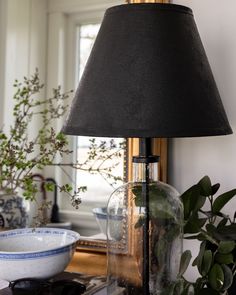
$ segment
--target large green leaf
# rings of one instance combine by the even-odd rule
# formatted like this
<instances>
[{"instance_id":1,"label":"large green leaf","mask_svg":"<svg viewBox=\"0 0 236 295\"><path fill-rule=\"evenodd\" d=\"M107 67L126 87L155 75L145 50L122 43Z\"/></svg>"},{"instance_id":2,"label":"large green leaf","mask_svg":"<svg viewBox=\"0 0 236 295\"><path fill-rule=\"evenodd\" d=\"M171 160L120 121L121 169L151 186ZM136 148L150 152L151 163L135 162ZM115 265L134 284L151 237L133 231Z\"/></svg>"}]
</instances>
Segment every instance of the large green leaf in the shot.
<instances>
[{"instance_id":1,"label":"large green leaf","mask_svg":"<svg viewBox=\"0 0 236 295\"><path fill-rule=\"evenodd\" d=\"M199 185L194 185L184 193L183 193L181 197L184 207L184 218L185 220L188 219L192 211L196 212L197 211L201 208L202 208L205 203L206 199L206 197L201 195L200 193L200 189L201 189Z\"/></svg>"},{"instance_id":2,"label":"large green leaf","mask_svg":"<svg viewBox=\"0 0 236 295\"><path fill-rule=\"evenodd\" d=\"M179 275L180 277L184 274L188 267L191 259L192 257L191 251L190 250L186 250L182 255L181 258L179 271Z\"/></svg>"},{"instance_id":3,"label":"large green leaf","mask_svg":"<svg viewBox=\"0 0 236 295\"><path fill-rule=\"evenodd\" d=\"M235 249L236 243L233 241L221 241L218 248L218 252L222 254L226 254L231 252Z\"/></svg>"},{"instance_id":4,"label":"large green leaf","mask_svg":"<svg viewBox=\"0 0 236 295\"><path fill-rule=\"evenodd\" d=\"M224 273L222 267L218 264L214 264L209 273L208 279L211 286L214 290L218 291L222 290L224 283Z\"/></svg>"},{"instance_id":5,"label":"large green leaf","mask_svg":"<svg viewBox=\"0 0 236 295\"><path fill-rule=\"evenodd\" d=\"M204 176L199 182L198 184L200 185L201 191L201 195L205 196L209 196L212 195L212 187L210 178L208 176Z\"/></svg>"},{"instance_id":6,"label":"large green leaf","mask_svg":"<svg viewBox=\"0 0 236 295\"><path fill-rule=\"evenodd\" d=\"M203 257L201 267L201 272L202 276L206 276L208 273L210 269L212 264L212 260L213 256L211 250L207 250L206 252L205 250Z\"/></svg>"},{"instance_id":7,"label":"large green leaf","mask_svg":"<svg viewBox=\"0 0 236 295\"><path fill-rule=\"evenodd\" d=\"M236 241L236 225L235 223L230 225L224 226L223 226L217 229L217 231L221 236L223 239L221 240L228 240L232 241L232 240Z\"/></svg>"},{"instance_id":8,"label":"large green leaf","mask_svg":"<svg viewBox=\"0 0 236 295\"><path fill-rule=\"evenodd\" d=\"M221 210L236 194L236 189L234 189L232 190L227 192L217 197L214 202L213 205L212 209L215 214L221 211Z\"/></svg>"},{"instance_id":9,"label":"large green leaf","mask_svg":"<svg viewBox=\"0 0 236 295\"><path fill-rule=\"evenodd\" d=\"M224 282L222 290L226 290L230 288L233 282L233 274L231 270L228 266L224 265L220 266L222 267L224 274Z\"/></svg>"},{"instance_id":10,"label":"large green leaf","mask_svg":"<svg viewBox=\"0 0 236 295\"><path fill-rule=\"evenodd\" d=\"M205 252L206 246L206 241L205 241L201 243L199 253L197 257L197 265L199 273L201 273L202 260Z\"/></svg>"},{"instance_id":11,"label":"large green leaf","mask_svg":"<svg viewBox=\"0 0 236 295\"><path fill-rule=\"evenodd\" d=\"M221 264L227 264L225 265L229 264L234 263L234 258L232 253L225 254L217 253L215 255L215 261Z\"/></svg>"},{"instance_id":12,"label":"large green leaf","mask_svg":"<svg viewBox=\"0 0 236 295\"><path fill-rule=\"evenodd\" d=\"M198 218L198 214L196 213L195 213L191 215L191 216L188 220L184 226L184 233L186 234L190 234L199 233L200 229L203 227L207 220L206 218Z\"/></svg>"}]
</instances>

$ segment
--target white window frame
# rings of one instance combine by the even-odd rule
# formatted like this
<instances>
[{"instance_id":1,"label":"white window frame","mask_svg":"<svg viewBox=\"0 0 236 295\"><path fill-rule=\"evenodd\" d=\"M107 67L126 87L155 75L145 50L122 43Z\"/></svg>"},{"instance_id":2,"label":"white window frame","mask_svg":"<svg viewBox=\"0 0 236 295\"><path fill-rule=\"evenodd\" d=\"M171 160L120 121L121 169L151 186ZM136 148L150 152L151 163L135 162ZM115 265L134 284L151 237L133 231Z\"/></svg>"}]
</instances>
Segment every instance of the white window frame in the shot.
<instances>
[{"instance_id":1,"label":"white window frame","mask_svg":"<svg viewBox=\"0 0 236 295\"><path fill-rule=\"evenodd\" d=\"M76 68L78 64L79 51L78 50L78 26L93 23L100 23L106 9L115 5L124 4L124 1L110 0L50 0L48 7L48 47L47 88L47 96L50 96L51 90L61 84L62 90L66 91L75 88L75 84L78 79L78 72ZM70 220L75 227L87 228L93 230L98 227L90 213L66 209L66 211L62 199L59 199L60 213L61 220ZM45 172L45 174L52 176L62 183L64 176L60 169L49 168ZM70 148L76 151L76 138L70 137ZM76 153L72 153L74 154L66 159L67 162L71 162L76 160ZM62 121L56 126L53 127L58 131L61 129ZM71 176L75 179L75 175Z\"/></svg>"}]
</instances>

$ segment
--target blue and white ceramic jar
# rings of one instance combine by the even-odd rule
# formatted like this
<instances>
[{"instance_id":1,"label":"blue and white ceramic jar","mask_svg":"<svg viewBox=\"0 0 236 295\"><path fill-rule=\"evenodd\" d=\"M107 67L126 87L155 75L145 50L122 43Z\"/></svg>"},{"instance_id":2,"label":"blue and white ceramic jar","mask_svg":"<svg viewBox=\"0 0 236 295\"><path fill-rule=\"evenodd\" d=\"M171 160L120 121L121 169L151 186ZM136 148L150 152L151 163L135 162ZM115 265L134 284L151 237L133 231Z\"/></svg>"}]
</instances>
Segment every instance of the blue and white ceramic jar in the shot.
<instances>
[{"instance_id":1,"label":"blue and white ceramic jar","mask_svg":"<svg viewBox=\"0 0 236 295\"><path fill-rule=\"evenodd\" d=\"M0 191L0 228L19 228L26 227L27 223L28 216L25 208L23 203L23 199L20 197L14 194L8 194L2 191Z\"/></svg>"}]
</instances>

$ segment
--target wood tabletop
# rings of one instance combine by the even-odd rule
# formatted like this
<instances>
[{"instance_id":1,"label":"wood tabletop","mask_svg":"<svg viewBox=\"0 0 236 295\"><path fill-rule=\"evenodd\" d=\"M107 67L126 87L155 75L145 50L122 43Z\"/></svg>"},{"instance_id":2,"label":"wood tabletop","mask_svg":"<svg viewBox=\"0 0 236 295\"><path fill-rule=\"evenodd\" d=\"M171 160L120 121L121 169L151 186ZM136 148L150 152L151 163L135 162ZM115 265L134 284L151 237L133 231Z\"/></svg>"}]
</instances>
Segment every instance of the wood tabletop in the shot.
<instances>
[{"instance_id":1,"label":"wood tabletop","mask_svg":"<svg viewBox=\"0 0 236 295\"><path fill-rule=\"evenodd\" d=\"M92 275L106 275L106 266L107 262L106 255L105 253L96 253L90 252L76 251L71 262L67 268L66 271L83 273L85 274Z\"/></svg>"}]
</instances>

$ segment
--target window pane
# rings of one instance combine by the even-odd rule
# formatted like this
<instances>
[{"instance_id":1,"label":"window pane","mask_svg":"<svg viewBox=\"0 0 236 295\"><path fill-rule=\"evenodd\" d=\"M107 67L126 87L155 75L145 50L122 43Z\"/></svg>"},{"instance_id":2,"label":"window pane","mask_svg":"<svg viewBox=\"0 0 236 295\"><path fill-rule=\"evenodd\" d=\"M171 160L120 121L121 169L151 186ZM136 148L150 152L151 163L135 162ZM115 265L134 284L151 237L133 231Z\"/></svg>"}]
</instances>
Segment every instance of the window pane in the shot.
<instances>
[{"instance_id":1,"label":"window pane","mask_svg":"<svg viewBox=\"0 0 236 295\"><path fill-rule=\"evenodd\" d=\"M77 159L78 163L86 163L85 170L91 169L92 174L87 171L77 170L76 177L76 187L87 186L87 191L81 194L82 203L80 206L79 212L83 213L83 219L89 218L90 221L92 217L96 229L92 234L101 233L92 212L93 208L100 207L106 207L109 196L113 192L115 188L121 185L121 181L114 182L114 177L108 177L110 173L114 176L124 179L124 151L119 147L124 143L124 139L96 138L94 140L98 147L106 147L106 153L102 155L94 161L91 157L90 150L92 137L83 137L79 136L77 139ZM83 72L99 29L100 28L100 24L81 25L79 31L80 32L79 37L79 78L81 78ZM79 228L79 231L82 235L86 235L86 232L92 233L91 228L88 229L84 228ZM120 152L120 157L114 157L118 152ZM95 172L96 169L101 169L100 173ZM105 160L104 160L103 156L110 158ZM110 171L109 168L114 168Z\"/></svg>"},{"instance_id":2,"label":"window pane","mask_svg":"<svg viewBox=\"0 0 236 295\"><path fill-rule=\"evenodd\" d=\"M79 47L80 51L79 58L79 78L81 78L83 72L89 56L96 37L99 29L100 28L100 24L90 24L88 25L84 25L80 27L80 34Z\"/></svg>"},{"instance_id":3,"label":"window pane","mask_svg":"<svg viewBox=\"0 0 236 295\"><path fill-rule=\"evenodd\" d=\"M108 152L104 153L100 152L100 157L96 156L96 160L88 160L89 154L89 148L91 145L91 137L79 137L77 143L77 159L79 163L88 163L83 167L90 169L91 167L91 172L78 170L77 175L77 185L78 187L86 185L88 189L87 191L81 195L82 201L87 204L91 202L91 207L95 203L100 206L106 206L107 201L110 195L114 190L117 186L121 185L121 181L117 181L115 182L113 178L109 178L109 167L113 169L111 172L113 176L119 177L123 179L124 171L124 157L123 148L122 151L119 145L123 143L124 139L116 139L112 140L112 147L111 144L111 139L105 138L95 138L95 142L98 147L98 151L101 150L98 146L105 146ZM113 157L114 154L120 151L121 157ZM95 170L100 169L100 174Z\"/></svg>"}]
</instances>

